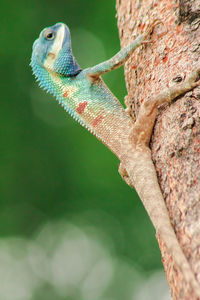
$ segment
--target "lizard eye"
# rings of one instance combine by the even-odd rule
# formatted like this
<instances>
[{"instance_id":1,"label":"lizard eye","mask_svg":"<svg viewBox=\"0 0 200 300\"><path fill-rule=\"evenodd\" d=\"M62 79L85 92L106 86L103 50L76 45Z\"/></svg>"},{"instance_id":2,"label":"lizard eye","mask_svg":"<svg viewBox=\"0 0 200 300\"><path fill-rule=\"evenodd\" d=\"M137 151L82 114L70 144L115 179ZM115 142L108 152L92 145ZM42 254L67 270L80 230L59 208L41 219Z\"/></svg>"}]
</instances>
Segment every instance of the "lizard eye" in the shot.
<instances>
[{"instance_id":1,"label":"lizard eye","mask_svg":"<svg viewBox=\"0 0 200 300\"><path fill-rule=\"evenodd\" d=\"M47 32L45 35L45 38L48 40L53 40L55 37L55 33L53 31L49 31L51 32Z\"/></svg>"}]
</instances>

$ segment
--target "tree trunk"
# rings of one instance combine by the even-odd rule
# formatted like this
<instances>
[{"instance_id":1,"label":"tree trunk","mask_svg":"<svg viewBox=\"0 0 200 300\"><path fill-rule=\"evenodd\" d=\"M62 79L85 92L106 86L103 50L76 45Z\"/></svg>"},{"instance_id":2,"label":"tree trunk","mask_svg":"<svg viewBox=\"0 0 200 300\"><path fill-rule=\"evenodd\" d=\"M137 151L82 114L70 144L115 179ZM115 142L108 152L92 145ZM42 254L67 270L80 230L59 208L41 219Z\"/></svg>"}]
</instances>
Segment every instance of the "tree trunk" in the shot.
<instances>
[{"instance_id":1,"label":"tree trunk","mask_svg":"<svg viewBox=\"0 0 200 300\"><path fill-rule=\"evenodd\" d=\"M145 0L117 0L117 10L119 33L122 47L126 46L133 40L135 36L144 31L150 20L161 19L164 24L155 29L151 37L151 42L144 45L136 50L134 55L129 59L125 66L125 74L128 92L126 99L126 104L131 110L132 115L136 118L142 101L159 93L162 89L183 81L187 74L199 64L200 46L200 0L165 0L161 1ZM160 107L151 142L152 156L156 169L160 186L165 199L171 221L182 249L197 279L200 284L200 100L200 87L177 99L173 104ZM173 299L198 299L191 287L184 283L184 275L177 269L169 252L160 238L158 238L163 263Z\"/></svg>"}]
</instances>

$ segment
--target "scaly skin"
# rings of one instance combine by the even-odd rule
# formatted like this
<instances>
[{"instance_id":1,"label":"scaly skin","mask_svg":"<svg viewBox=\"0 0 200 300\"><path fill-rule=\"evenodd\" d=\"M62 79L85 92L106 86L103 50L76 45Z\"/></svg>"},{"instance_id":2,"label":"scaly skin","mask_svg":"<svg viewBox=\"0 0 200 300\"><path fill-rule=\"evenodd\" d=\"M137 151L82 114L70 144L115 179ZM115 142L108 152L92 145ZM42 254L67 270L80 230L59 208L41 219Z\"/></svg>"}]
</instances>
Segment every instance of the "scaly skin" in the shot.
<instances>
[{"instance_id":1,"label":"scaly skin","mask_svg":"<svg viewBox=\"0 0 200 300\"><path fill-rule=\"evenodd\" d=\"M148 29L146 33L140 36L130 45L123 49L112 58L107 61L88 69L81 70L72 54L69 29L64 23L58 23L42 31L39 38L34 42L31 63L33 72L40 83L40 86L55 96L64 109L70 113L77 121L91 132L114 152L120 159L125 140L128 141L133 121L124 110L120 103L109 90L100 77L103 74L121 66L128 58L135 49L140 46L154 26L161 21L155 21ZM46 37L49 33L54 35L53 40Z\"/></svg>"},{"instance_id":2,"label":"scaly skin","mask_svg":"<svg viewBox=\"0 0 200 300\"><path fill-rule=\"evenodd\" d=\"M183 83L165 90L164 92L149 100L142 103L138 117L135 123L122 107L118 100L113 96L100 77L103 74L121 66L129 57L135 49L144 43L154 26L161 22L157 19L147 29L144 34L141 35L129 45L120 51L113 57L109 60L90 68L83 70L82 71L72 54L70 33L68 27L62 23L58 23L50 27L43 30L33 46L33 51L31 61L31 66L40 86L55 96L61 105L82 125L86 128L111 149L120 160L126 171L123 174L131 185L134 185L149 215L157 233L165 243L177 266L181 271L187 284L189 284L199 298L200 296L200 289L188 262L178 242L170 221L163 197L160 190L156 175L155 169L151 159L151 152L148 146L156 116L158 106L163 103L170 102L178 96L192 89L200 83L196 81L200 72L199 68Z\"/></svg>"}]
</instances>

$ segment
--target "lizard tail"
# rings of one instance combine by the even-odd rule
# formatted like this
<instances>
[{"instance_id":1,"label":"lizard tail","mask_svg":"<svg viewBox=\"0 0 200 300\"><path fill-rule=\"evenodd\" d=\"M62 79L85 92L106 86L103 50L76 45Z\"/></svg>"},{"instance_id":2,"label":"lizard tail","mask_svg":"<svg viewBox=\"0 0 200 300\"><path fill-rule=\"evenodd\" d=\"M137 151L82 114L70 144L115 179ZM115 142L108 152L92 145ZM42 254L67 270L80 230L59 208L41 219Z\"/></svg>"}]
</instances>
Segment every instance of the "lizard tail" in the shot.
<instances>
[{"instance_id":1,"label":"lizard tail","mask_svg":"<svg viewBox=\"0 0 200 300\"><path fill-rule=\"evenodd\" d=\"M151 153L149 148L144 149L144 147L140 149L136 147L134 151L129 149L128 155L121 158L122 165L124 166L138 194L144 205L146 210L149 215L152 222L156 230L156 235L160 237L163 242L168 250L169 255L171 255L175 264L182 273L187 284L191 284L190 285L197 296L200 297L200 286L196 279L187 259L183 251L180 246L171 223L168 213L157 179L155 168L151 159Z\"/></svg>"}]
</instances>

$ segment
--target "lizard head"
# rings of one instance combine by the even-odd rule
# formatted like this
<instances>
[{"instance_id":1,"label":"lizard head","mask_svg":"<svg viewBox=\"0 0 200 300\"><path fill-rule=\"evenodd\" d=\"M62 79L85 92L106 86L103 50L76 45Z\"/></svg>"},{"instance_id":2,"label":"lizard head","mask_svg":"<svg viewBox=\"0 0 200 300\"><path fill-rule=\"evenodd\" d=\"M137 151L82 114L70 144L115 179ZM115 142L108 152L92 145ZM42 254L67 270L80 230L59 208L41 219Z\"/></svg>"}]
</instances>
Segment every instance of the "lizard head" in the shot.
<instances>
[{"instance_id":1,"label":"lizard head","mask_svg":"<svg viewBox=\"0 0 200 300\"><path fill-rule=\"evenodd\" d=\"M49 72L54 72L64 76L74 76L78 74L81 70L74 57L72 53L71 44L71 38L69 29L64 23L58 23L50 27L44 29L40 34L38 39L34 42L31 61L31 65L33 69L33 73L40 79L44 68Z\"/></svg>"}]
</instances>

